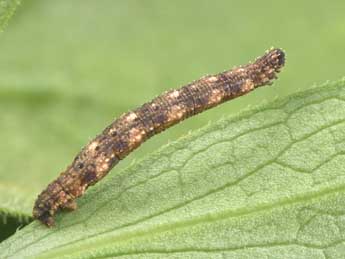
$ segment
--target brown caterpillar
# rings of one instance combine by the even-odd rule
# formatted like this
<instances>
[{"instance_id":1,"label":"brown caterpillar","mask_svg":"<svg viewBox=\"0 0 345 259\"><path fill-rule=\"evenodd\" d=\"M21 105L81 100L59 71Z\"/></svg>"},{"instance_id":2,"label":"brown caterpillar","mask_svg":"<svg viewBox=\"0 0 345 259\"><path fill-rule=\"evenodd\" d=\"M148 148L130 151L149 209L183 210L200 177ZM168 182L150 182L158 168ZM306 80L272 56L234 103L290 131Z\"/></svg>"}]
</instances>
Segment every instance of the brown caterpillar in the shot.
<instances>
[{"instance_id":1,"label":"brown caterpillar","mask_svg":"<svg viewBox=\"0 0 345 259\"><path fill-rule=\"evenodd\" d=\"M33 209L33 217L50 227L54 225L54 216L59 209L67 209L74 210L77 206L75 199L81 196L89 186L94 184L104 177L117 163L149 138L156 134L185 119L234 98L245 94L258 87L270 84L285 63L285 53L279 49L272 49L253 63L214 75L206 76L176 90L170 90L155 98L151 101L132 111L124 114L105 129L101 134L97 136L81 150L69 167L38 196Z\"/></svg>"}]
</instances>

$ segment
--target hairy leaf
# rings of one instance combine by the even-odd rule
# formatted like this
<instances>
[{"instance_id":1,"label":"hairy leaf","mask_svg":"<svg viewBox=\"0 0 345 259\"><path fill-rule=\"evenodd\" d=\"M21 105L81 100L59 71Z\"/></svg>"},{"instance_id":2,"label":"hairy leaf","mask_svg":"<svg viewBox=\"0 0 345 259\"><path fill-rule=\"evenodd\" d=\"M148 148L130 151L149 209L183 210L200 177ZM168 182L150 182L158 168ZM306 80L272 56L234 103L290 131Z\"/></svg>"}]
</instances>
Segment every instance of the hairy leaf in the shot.
<instances>
[{"instance_id":1,"label":"hairy leaf","mask_svg":"<svg viewBox=\"0 0 345 259\"><path fill-rule=\"evenodd\" d=\"M14 257L33 256L37 258L92 258L97 257L146 258L226 257L241 258L261 257L280 258L339 258L345 248L345 173L345 80L332 84L327 84L246 112L235 118L224 119L160 149L160 150L117 174L113 174L88 192L79 201L79 210L69 213L61 213L57 218L57 227L49 229L37 222L33 222L0 245L0 257Z\"/></svg>"}]
</instances>

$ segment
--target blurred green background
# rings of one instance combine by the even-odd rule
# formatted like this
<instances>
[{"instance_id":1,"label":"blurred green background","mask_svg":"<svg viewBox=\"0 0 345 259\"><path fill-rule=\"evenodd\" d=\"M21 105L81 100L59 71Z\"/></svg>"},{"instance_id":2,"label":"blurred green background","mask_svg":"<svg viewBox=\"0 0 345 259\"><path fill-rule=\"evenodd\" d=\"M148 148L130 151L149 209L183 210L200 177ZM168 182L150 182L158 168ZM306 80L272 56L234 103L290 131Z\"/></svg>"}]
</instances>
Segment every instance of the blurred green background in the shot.
<instances>
[{"instance_id":1,"label":"blurred green background","mask_svg":"<svg viewBox=\"0 0 345 259\"><path fill-rule=\"evenodd\" d=\"M118 1L103 0L97 1L56 1L28 0L23 2L0 37L0 152L1 156L0 171L0 209L3 213L29 215L33 201L40 190L70 163L79 149L98 133L117 116L148 101L165 90L181 86L206 74L216 73L247 62L262 54L270 47L282 47L287 53L287 63L277 82L271 87L262 88L249 95L197 116L150 140L111 173L116 172L136 159L151 152L163 144L229 114L236 114L249 105L257 105L277 97L286 95L325 81L338 79L344 76L345 52L345 1L207 1L197 0L181 1L138 0Z\"/></svg>"}]
</instances>

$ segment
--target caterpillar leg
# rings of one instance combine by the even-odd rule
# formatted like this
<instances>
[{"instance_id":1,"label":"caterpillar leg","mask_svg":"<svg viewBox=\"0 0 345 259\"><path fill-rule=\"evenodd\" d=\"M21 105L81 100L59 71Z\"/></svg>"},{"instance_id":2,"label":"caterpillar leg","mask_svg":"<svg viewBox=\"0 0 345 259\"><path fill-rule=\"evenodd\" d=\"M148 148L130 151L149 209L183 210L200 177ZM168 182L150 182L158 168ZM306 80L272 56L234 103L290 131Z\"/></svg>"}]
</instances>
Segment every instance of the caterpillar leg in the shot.
<instances>
[{"instance_id":1,"label":"caterpillar leg","mask_svg":"<svg viewBox=\"0 0 345 259\"><path fill-rule=\"evenodd\" d=\"M67 203L62 206L62 209L70 211L73 211L77 209L77 205L76 201L71 201Z\"/></svg>"}]
</instances>

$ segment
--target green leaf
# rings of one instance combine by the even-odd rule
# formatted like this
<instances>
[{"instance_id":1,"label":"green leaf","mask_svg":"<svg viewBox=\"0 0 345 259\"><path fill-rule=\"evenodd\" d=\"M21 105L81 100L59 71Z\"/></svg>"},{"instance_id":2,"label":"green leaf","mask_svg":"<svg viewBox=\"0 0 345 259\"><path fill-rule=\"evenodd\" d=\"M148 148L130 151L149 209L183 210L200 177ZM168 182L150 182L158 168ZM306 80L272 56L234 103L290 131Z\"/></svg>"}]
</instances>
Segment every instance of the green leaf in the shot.
<instances>
[{"instance_id":1,"label":"green leaf","mask_svg":"<svg viewBox=\"0 0 345 259\"><path fill-rule=\"evenodd\" d=\"M340 258L345 250L345 105L345 79L335 83L312 89L243 113L239 116L221 120L162 148L158 151L117 174L112 174L85 194L79 201L79 210L68 213L60 213L57 217L57 227L50 229L37 222L33 222L0 245L0 257L69 258L119 257L124 258L140 257L161 258L210 258L226 257L239 258Z\"/></svg>"},{"instance_id":2,"label":"green leaf","mask_svg":"<svg viewBox=\"0 0 345 259\"><path fill-rule=\"evenodd\" d=\"M8 21L14 13L18 5L20 4L20 0L0 0L0 31L5 27Z\"/></svg>"}]
</instances>

